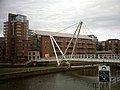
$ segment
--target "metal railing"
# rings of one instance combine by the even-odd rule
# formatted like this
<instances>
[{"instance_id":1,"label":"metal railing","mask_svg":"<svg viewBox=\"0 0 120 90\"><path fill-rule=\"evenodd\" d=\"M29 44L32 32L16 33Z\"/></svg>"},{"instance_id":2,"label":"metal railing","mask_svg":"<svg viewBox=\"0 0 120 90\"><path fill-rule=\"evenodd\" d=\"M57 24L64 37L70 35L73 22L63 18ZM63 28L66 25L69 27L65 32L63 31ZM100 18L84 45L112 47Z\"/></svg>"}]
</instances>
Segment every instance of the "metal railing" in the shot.
<instances>
[{"instance_id":1,"label":"metal railing","mask_svg":"<svg viewBox=\"0 0 120 90\"><path fill-rule=\"evenodd\" d=\"M118 60L119 59L120 61L120 55L116 54L118 55L114 54L83 54L79 55L74 55L72 56L73 60L74 58L87 59L117 59ZM71 55L67 55L64 57L68 58L71 58Z\"/></svg>"},{"instance_id":2,"label":"metal railing","mask_svg":"<svg viewBox=\"0 0 120 90\"><path fill-rule=\"evenodd\" d=\"M61 59L59 56L59 60L70 61L81 61L94 62L111 62L120 63L120 55L110 54L83 54L79 55L73 55L71 58L71 55L66 55L64 59Z\"/></svg>"},{"instance_id":3,"label":"metal railing","mask_svg":"<svg viewBox=\"0 0 120 90\"><path fill-rule=\"evenodd\" d=\"M65 58L61 57L63 56L58 56L59 61L63 61L61 60L66 61L83 61L96 62L116 62L120 63L120 55L110 54L82 54L78 55L73 55L71 59L71 55L65 55ZM29 60L23 64L27 64L33 61L39 62L46 61L56 61L56 58L54 57L51 57L47 58L41 58L38 60Z\"/></svg>"}]
</instances>

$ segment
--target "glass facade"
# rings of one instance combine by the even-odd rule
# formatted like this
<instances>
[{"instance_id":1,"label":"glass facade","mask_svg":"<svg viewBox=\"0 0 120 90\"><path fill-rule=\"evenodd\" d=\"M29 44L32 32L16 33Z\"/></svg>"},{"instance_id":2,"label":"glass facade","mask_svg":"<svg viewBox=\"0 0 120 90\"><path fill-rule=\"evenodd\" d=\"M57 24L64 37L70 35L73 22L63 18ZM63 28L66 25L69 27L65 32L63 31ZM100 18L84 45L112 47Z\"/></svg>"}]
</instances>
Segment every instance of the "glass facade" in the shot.
<instances>
[{"instance_id":1,"label":"glass facade","mask_svg":"<svg viewBox=\"0 0 120 90\"><path fill-rule=\"evenodd\" d=\"M27 22L26 16L20 15L16 15L15 20L19 22Z\"/></svg>"}]
</instances>

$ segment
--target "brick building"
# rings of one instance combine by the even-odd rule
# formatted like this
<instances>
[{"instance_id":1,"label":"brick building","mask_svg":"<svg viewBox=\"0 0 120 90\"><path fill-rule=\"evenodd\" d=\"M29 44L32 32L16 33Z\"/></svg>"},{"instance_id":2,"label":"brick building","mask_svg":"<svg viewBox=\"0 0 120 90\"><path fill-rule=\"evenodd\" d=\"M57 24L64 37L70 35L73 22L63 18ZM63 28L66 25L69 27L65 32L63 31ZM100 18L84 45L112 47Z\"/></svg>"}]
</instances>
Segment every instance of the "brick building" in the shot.
<instances>
[{"instance_id":1,"label":"brick building","mask_svg":"<svg viewBox=\"0 0 120 90\"><path fill-rule=\"evenodd\" d=\"M28 25L29 27L27 17L23 15L17 14L13 14L9 13L8 17L8 21L4 22L4 34L6 46L6 58L7 60L11 60L12 63L14 59L15 60L27 59L27 54L25 53L27 53L24 48L23 46L27 46L28 42L27 43L28 37L27 39Z\"/></svg>"},{"instance_id":2,"label":"brick building","mask_svg":"<svg viewBox=\"0 0 120 90\"><path fill-rule=\"evenodd\" d=\"M28 51L28 60L39 60L40 59L40 55L39 51Z\"/></svg>"},{"instance_id":3,"label":"brick building","mask_svg":"<svg viewBox=\"0 0 120 90\"><path fill-rule=\"evenodd\" d=\"M78 39L78 40L75 50L74 54L95 54L96 52L96 37L92 37L92 39L90 36L84 35L80 35ZM54 52L53 49L49 35L53 35L54 33L55 32L40 31L35 30L35 33L39 35L40 39L39 37L40 47L40 54L42 58L45 57L52 57L54 56ZM72 34L60 33L55 35L54 36L54 37L56 41L60 47L63 52L64 52L69 42L72 37ZM73 47L74 43L72 42L69 48L67 53L65 54L71 54ZM58 50L57 46L55 46L57 54L60 55L61 55L60 51Z\"/></svg>"},{"instance_id":4,"label":"brick building","mask_svg":"<svg viewBox=\"0 0 120 90\"><path fill-rule=\"evenodd\" d=\"M101 41L97 43L97 51L105 51L105 41Z\"/></svg>"},{"instance_id":5,"label":"brick building","mask_svg":"<svg viewBox=\"0 0 120 90\"><path fill-rule=\"evenodd\" d=\"M105 50L107 51L111 50L112 52L112 54L120 54L120 40L118 39L107 39L109 40L105 41Z\"/></svg>"},{"instance_id":6,"label":"brick building","mask_svg":"<svg viewBox=\"0 0 120 90\"><path fill-rule=\"evenodd\" d=\"M0 62L6 62L5 55L5 38L4 37L0 37Z\"/></svg>"},{"instance_id":7,"label":"brick building","mask_svg":"<svg viewBox=\"0 0 120 90\"><path fill-rule=\"evenodd\" d=\"M5 47L6 59L11 62L16 62L30 60L37 58L52 57L54 56L54 52L53 49L49 35L53 35L54 33L55 32L40 31L36 31L36 29L33 33L33 30L28 30L29 24L28 26L28 21L26 16L18 14L11 14L11 12L8 16L8 21L4 22L4 31ZM96 52L96 47L97 37L96 37L93 35L81 35L78 37L78 41L75 50L74 54L95 54ZM73 35L72 34L60 33L55 35L54 36L54 37L58 44L62 50L64 52L69 42ZM74 42L72 42L66 54L71 54L73 48ZM56 45L55 47L58 55L61 55L59 50L58 49ZM32 54L32 53L34 53L33 57ZM75 41L75 38L74 39Z\"/></svg>"}]
</instances>

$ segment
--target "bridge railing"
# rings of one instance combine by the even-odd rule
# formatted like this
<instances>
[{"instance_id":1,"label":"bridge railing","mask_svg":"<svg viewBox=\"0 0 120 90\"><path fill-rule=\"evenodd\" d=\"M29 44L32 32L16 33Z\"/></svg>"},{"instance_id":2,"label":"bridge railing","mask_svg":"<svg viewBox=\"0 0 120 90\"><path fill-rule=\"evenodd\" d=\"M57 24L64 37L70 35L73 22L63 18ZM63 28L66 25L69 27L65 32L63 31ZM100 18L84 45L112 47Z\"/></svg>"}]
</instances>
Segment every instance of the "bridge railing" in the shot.
<instances>
[{"instance_id":1,"label":"bridge railing","mask_svg":"<svg viewBox=\"0 0 120 90\"><path fill-rule=\"evenodd\" d=\"M117 59L118 60L119 59L120 61L120 55L116 54L118 55L114 54L81 54L79 55L74 55L71 57L71 55L67 55L64 57L68 58L74 58L87 59Z\"/></svg>"}]
</instances>

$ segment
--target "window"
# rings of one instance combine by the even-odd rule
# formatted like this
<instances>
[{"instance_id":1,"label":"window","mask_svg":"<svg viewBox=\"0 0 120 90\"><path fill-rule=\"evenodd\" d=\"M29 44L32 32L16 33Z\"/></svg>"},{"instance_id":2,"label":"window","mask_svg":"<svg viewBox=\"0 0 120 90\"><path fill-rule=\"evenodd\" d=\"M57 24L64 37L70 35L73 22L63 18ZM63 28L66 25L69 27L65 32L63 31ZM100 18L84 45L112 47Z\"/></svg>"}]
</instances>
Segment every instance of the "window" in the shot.
<instances>
[{"instance_id":1,"label":"window","mask_svg":"<svg viewBox=\"0 0 120 90\"><path fill-rule=\"evenodd\" d=\"M37 56L37 59L39 59L39 56Z\"/></svg>"},{"instance_id":2,"label":"window","mask_svg":"<svg viewBox=\"0 0 120 90\"><path fill-rule=\"evenodd\" d=\"M109 41L109 44L111 44L111 41Z\"/></svg>"},{"instance_id":3,"label":"window","mask_svg":"<svg viewBox=\"0 0 120 90\"><path fill-rule=\"evenodd\" d=\"M117 39L115 42L116 43L118 43Z\"/></svg>"},{"instance_id":4,"label":"window","mask_svg":"<svg viewBox=\"0 0 120 90\"><path fill-rule=\"evenodd\" d=\"M31 60L31 56L29 56L29 60Z\"/></svg>"},{"instance_id":5,"label":"window","mask_svg":"<svg viewBox=\"0 0 120 90\"><path fill-rule=\"evenodd\" d=\"M35 60L35 56L33 56L33 60Z\"/></svg>"},{"instance_id":6,"label":"window","mask_svg":"<svg viewBox=\"0 0 120 90\"><path fill-rule=\"evenodd\" d=\"M31 52L29 52L29 55L31 55Z\"/></svg>"},{"instance_id":7,"label":"window","mask_svg":"<svg viewBox=\"0 0 120 90\"><path fill-rule=\"evenodd\" d=\"M33 55L35 55L35 52L33 52Z\"/></svg>"},{"instance_id":8,"label":"window","mask_svg":"<svg viewBox=\"0 0 120 90\"><path fill-rule=\"evenodd\" d=\"M45 45L45 50L47 48Z\"/></svg>"}]
</instances>

